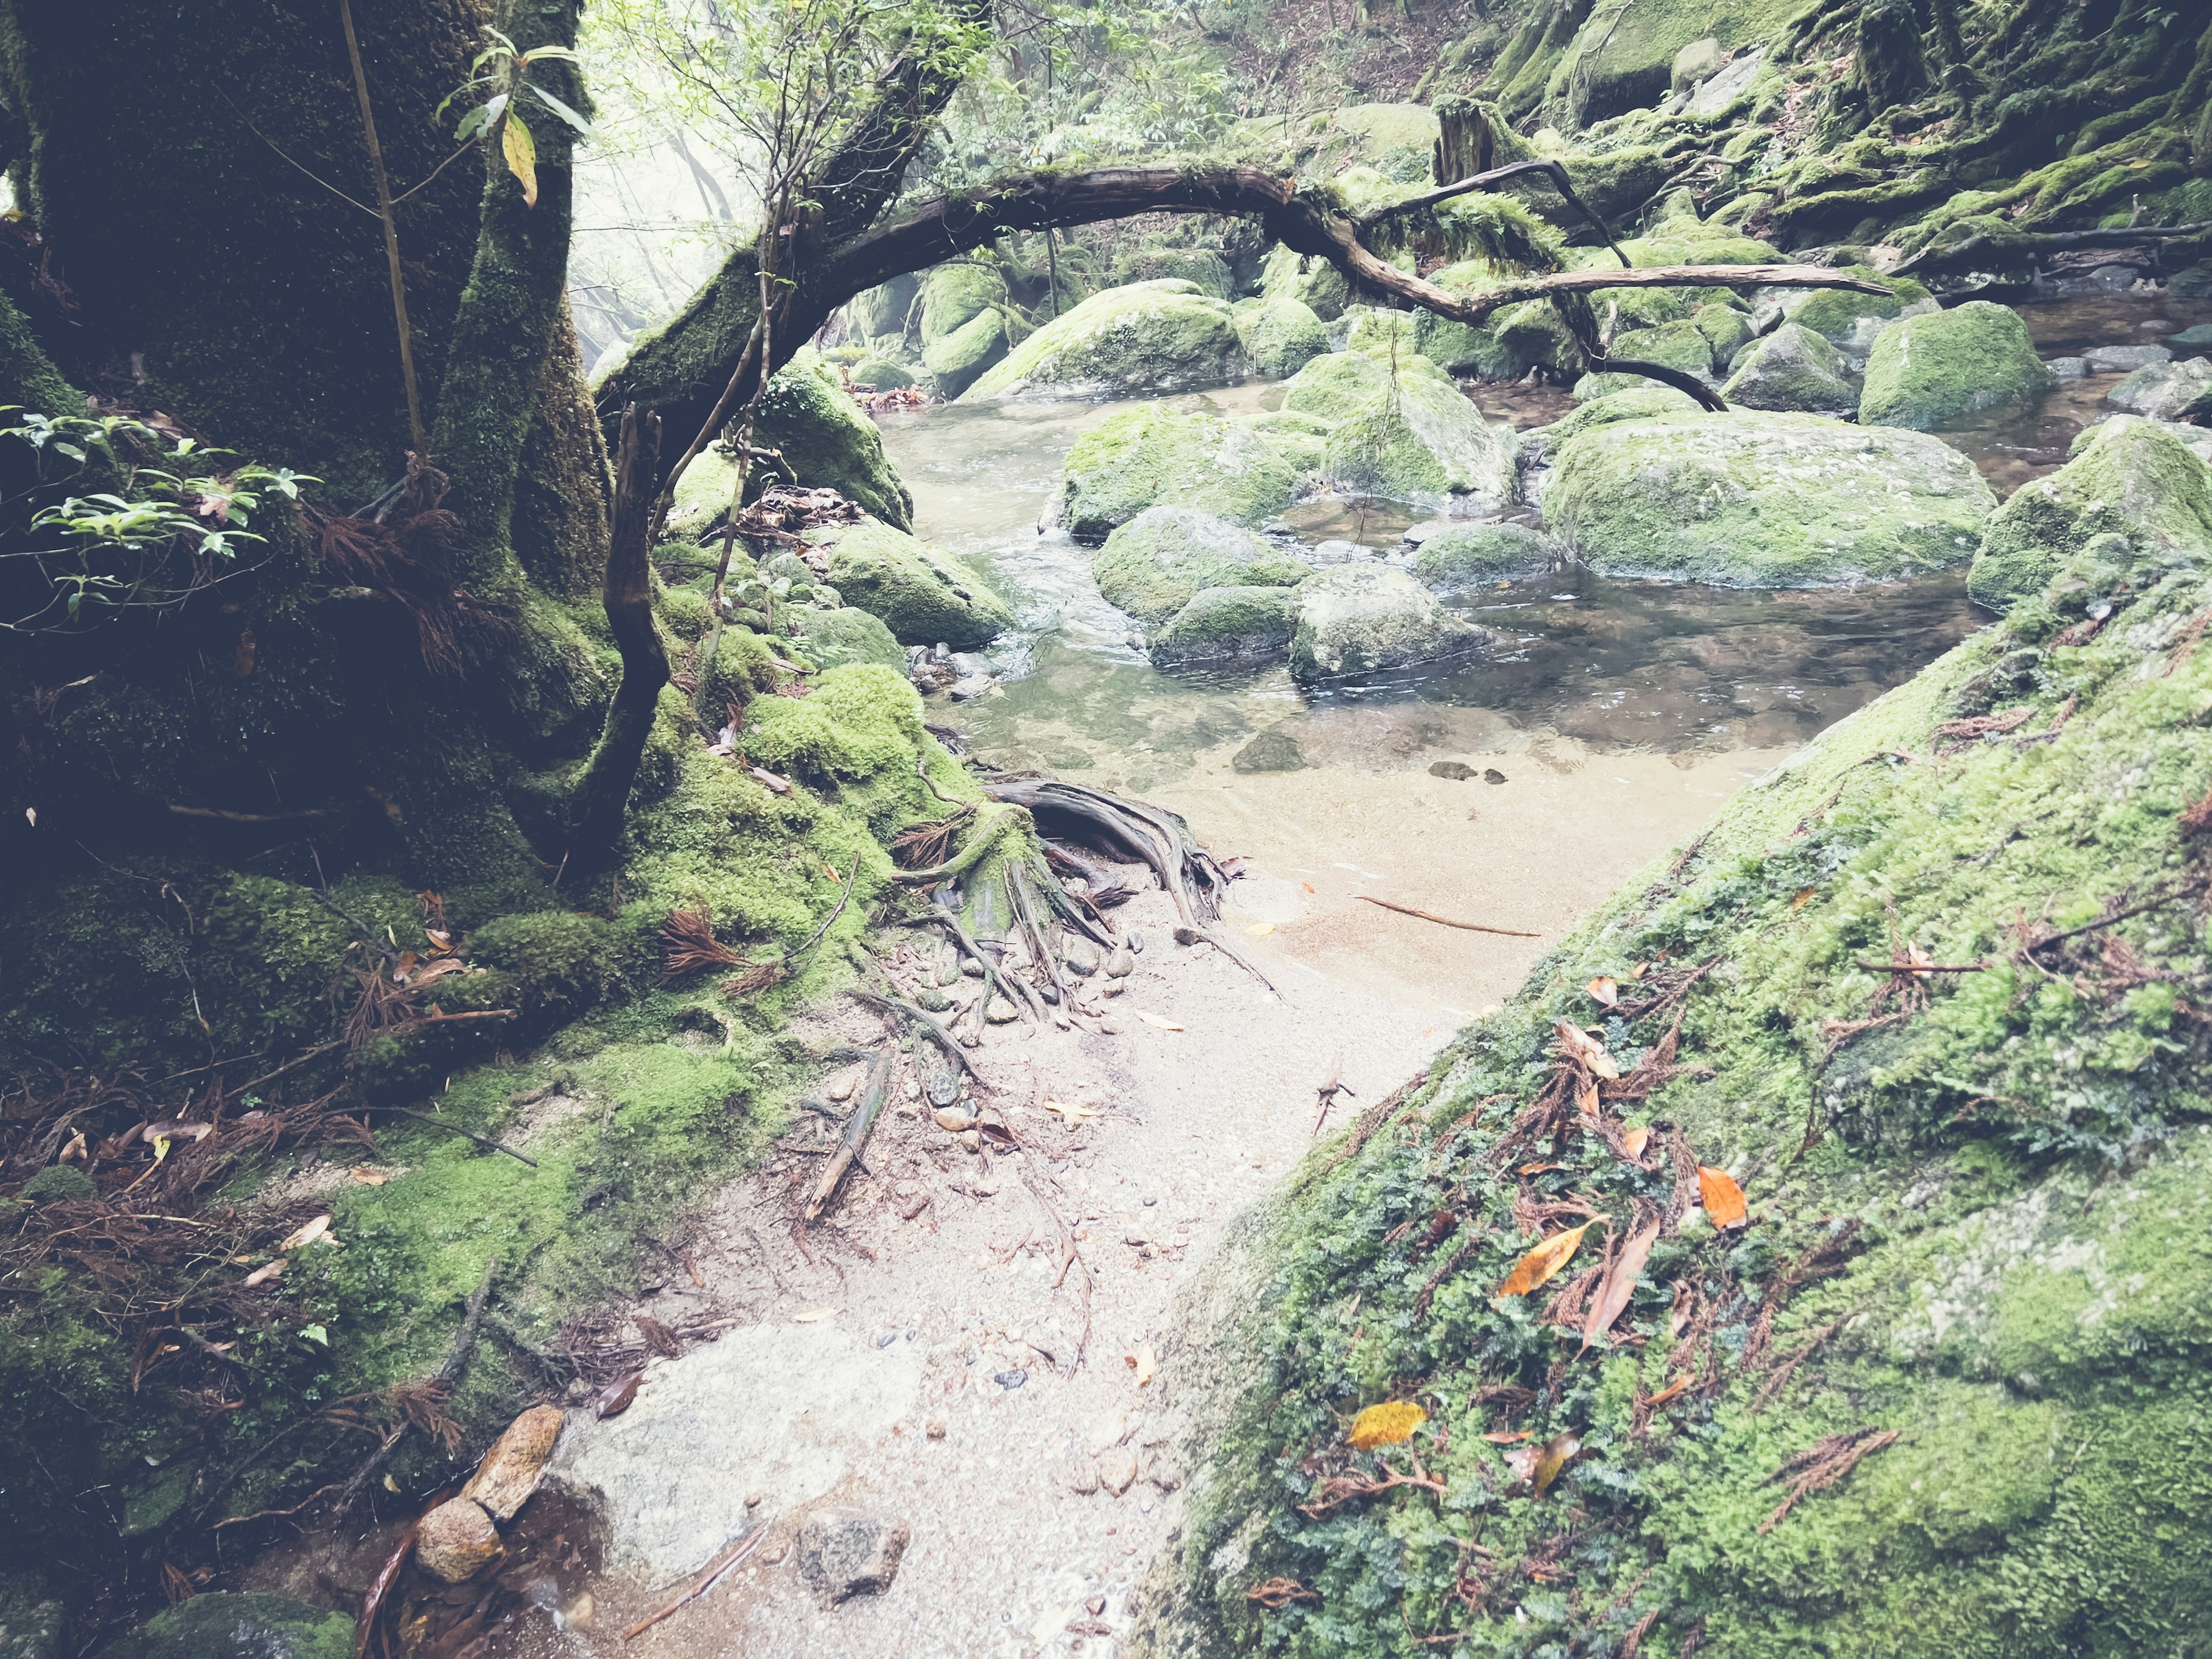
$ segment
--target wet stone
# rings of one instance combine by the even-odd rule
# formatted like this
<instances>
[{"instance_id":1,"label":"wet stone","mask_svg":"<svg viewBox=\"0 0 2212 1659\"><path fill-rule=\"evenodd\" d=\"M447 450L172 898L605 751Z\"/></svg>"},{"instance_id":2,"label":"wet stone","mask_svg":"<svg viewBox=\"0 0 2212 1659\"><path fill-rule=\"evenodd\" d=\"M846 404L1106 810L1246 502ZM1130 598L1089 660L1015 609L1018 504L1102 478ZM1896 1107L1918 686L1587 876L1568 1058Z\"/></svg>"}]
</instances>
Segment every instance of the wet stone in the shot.
<instances>
[{"instance_id":1,"label":"wet stone","mask_svg":"<svg viewBox=\"0 0 2212 1659\"><path fill-rule=\"evenodd\" d=\"M797 1546L797 1565L801 1578L826 1607L833 1607L857 1595L882 1593L893 1583L909 1537L908 1528L858 1511L834 1510L811 1516L800 1528Z\"/></svg>"},{"instance_id":2,"label":"wet stone","mask_svg":"<svg viewBox=\"0 0 2212 1659\"><path fill-rule=\"evenodd\" d=\"M472 1577L503 1553L498 1531L484 1509L469 1498L458 1497L432 1510L422 1522L415 1552L419 1564L428 1571L447 1583L459 1583Z\"/></svg>"}]
</instances>

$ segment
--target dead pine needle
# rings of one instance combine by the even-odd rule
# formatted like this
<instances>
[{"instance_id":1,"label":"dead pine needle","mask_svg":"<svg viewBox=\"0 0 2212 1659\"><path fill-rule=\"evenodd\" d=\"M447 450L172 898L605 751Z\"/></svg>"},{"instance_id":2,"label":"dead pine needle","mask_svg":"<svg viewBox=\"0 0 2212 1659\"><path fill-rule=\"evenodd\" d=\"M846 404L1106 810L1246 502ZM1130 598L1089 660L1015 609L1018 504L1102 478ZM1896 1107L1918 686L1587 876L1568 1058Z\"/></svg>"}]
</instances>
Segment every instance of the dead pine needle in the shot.
<instances>
[{"instance_id":1,"label":"dead pine needle","mask_svg":"<svg viewBox=\"0 0 2212 1659\"><path fill-rule=\"evenodd\" d=\"M1540 938L1540 933L1521 930L1515 930L1446 918L1424 910L1365 895L1355 895L1358 900L1395 912L1456 929L1511 937Z\"/></svg>"},{"instance_id":2,"label":"dead pine needle","mask_svg":"<svg viewBox=\"0 0 2212 1659\"><path fill-rule=\"evenodd\" d=\"M708 913L703 908L696 910L672 909L661 930L664 959L660 983L665 986L701 969L734 967L742 961L737 951L715 938Z\"/></svg>"}]
</instances>

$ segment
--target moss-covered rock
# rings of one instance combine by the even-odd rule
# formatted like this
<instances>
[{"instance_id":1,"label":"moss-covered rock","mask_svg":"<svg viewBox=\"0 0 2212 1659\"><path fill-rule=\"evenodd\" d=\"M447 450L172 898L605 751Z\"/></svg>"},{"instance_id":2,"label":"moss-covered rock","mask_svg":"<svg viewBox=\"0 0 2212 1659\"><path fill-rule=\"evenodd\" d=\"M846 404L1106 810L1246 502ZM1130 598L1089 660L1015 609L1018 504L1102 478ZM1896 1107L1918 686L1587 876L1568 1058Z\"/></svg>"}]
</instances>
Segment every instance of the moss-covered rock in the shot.
<instances>
[{"instance_id":1,"label":"moss-covered rock","mask_svg":"<svg viewBox=\"0 0 2212 1659\"><path fill-rule=\"evenodd\" d=\"M868 611L854 606L827 608L804 605L794 613L800 630L791 647L813 667L823 669L866 663L902 670L906 653L884 622Z\"/></svg>"},{"instance_id":2,"label":"moss-covered rock","mask_svg":"<svg viewBox=\"0 0 2212 1659\"><path fill-rule=\"evenodd\" d=\"M1008 301L1004 281L995 270L969 260L956 260L932 268L921 279L921 334L925 348L951 335L981 313L1000 307Z\"/></svg>"},{"instance_id":3,"label":"moss-covered rock","mask_svg":"<svg viewBox=\"0 0 2212 1659\"><path fill-rule=\"evenodd\" d=\"M1690 319L1709 342L1715 364L1724 367L1731 363L1736 353L1752 340L1754 334L1746 313L1729 304L1711 302L1698 305Z\"/></svg>"},{"instance_id":4,"label":"moss-covered rock","mask_svg":"<svg viewBox=\"0 0 2212 1659\"><path fill-rule=\"evenodd\" d=\"M1401 568L1362 562L1336 566L1310 579L1296 590L1297 624L1291 645L1291 672L1301 680L1322 680L1358 676L1464 656L1480 648L1488 638L1485 631L1442 607L1422 584Z\"/></svg>"},{"instance_id":5,"label":"moss-covered rock","mask_svg":"<svg viewBox=\"0 0 2212 1659\"><path fill-rule=\"evenodd\" d=\"M1723 396L1732 405L1771 411L1792 411L1839 416L1856 411L1859 395L1836 348L1818 332L1789 321L1751 345L1722 388Z\"/></svg>"},{"instance_id":6,"label":"moss-covered rock","mask_svg":"<svg viewBox=\"0 0 2212 1659\"><path fill-rule=\"evenodd\" d=\"M1582 432L1618 422L1701 414L1704 408L1684 392L1650 380L1639 380L1637 386L1577 406L1559 421L1540 429L1547 452L1554 458L1562 446ZM1524 440L1534 434L1523 434Z\"/></svg>"},{"instance_id":7,"label":"moss-covered rock","mask_svg":"<svg viewBox=\"0 0 2212 1659\"><path fill-rule=\"evenodd\" d=\"M1650 328L1617 334L1611 346L1611 356L1650 362L1704 378L1711 377L1715 364L1712 342L1693 320L1686 318ZM1652 384L1640 374L1605 373L1583 375L1574 386L1572 395L1579 404Z\"/></svg>"},{"instance_id":8,"label":"moss-covered rock","mask_svg":"<svg viewBox=\"0 0 2212 1659\"><path fill-rule=\"evenodd\" d=\"M1548 526L1600 574L1694 580L1735 586L1794 587L1896 579L1960 564L1971 558L1996 499L1970 460L1937 439L1886 428L1856 428L1809 415L1744 413L1618 422L1582 433L1558 450L1545 499Z\"/></svg>"},{"instance_id":9,"label":"moss-covered rock","mask_svg":"<svg viewBox=\"0 0 2212 1659\"><path fill-rule=\"evenodd\" d=\"M884 451L879 430L848 393L836 368L809 347L799 353L771 379L756 421L755 444L781 451L786 466L803 486L833 488L884 522L905 529L912 521L912 497ZM755 465L748 481L748 499L755 497L779 476L771 462ZM708 450L692 464L694 471L718 452ZM712 473L700 483L712 496Z\"/></svg>"},{"instance_id":10,"label":"moss-covered rock","mask_svg":"<svg viewBox=\"0 0 2212 1659\"><path fill-rule=\"evenodd\" d=\"M1864 362L1883 326L1901 317L1931 314L1941 309L1924 286L1910 276L1887 276L1861 264L1845 268L1843 273L1883 284L1892 290L1887 297L1839 289L1814 290L1784 301L1783 308L1792 322L1820 336L1853 362Z\"/></svg>"},{"instance_id":11,"label":"moss-covered rock","mask_svg":"<svg viewBox=\"0 0 2212 1659\"><path fill-rule=\"evenodd\" d=\"M1118 287L1167 280L1190 282L1202 294L1225 301L1231 298L1234 279L1229 265L1218 251L1197 248L1152 247L1133 250L1116 258L1110 270L1110 283Z\"/></svg>"},{"instance_id":12,"label":"moss-covered rock","mask_svg":"<svg viewBox=\"0 0 2212 1659\"><path fill-rule=\"evenodd\" d=\"M1548 571L1557 563L1557 553L1547 536L1520 524L1498 523L1479 525L1454 525L1422 540L1410 563L1411 571L1431 592L1444 594Z\"/></svg>"},{"instance_id":13,"label":"moss-covered rock","mask_svg":"<svg viewBox=\"0 0 2212 1659\"><path fill-rule=\"evenodd\" d=\"M1279 586L1226 586L1200 590L1148 642L1149 653L1155 665L1164 667L1229 665L1267 661L1285 654L1294 632L1297 609L1294 589Z\"/></svg>"},{"instance_id":14,"label":"moss-covered rock","mask_svg":"<svg viewBox=\"0 0 2212 1659\"><path fill-rule=\"evenodd\" d=\"M1094 542L1154 504L1188 505L1246 526L1264 523L1296 499L1302 478L1312 470L1315 441L1309 435L1149 404L1118 411L1079 439L1069 453L1061 485L1060 510L1071 535Z\"/></svg>"},{"instance_id":15,"label":"moss-covered rock","mask_svg":"<svg viewBox=\"0 0 2212 1659\"><path fill-rule=\"evenodd\" d=\"M1255 371L1266 376L1285 377L1297 373L1308 361L1328 350L1328 327L1310 307L1292 298L1277 297L1262 300L1235 319L1239 341Z\"/></svg>"},{"instance_id":16,"label":"moss-covered rock","mask_svg":"<svg viewBox=\"0 0 2212 1659\"><path fill-rule=\"evenodd\" d=\"M1007 356L1008 345L1005 317L997 308L986 308L954 330L924 347L923 362L941 394L956 398Z\"/></svg>"},{"instance_id":17,"label":"moss-covered rock","mask_svg":"<svg viewBox=\"0 0 2212 1659\"><path fill-rule=\"evenodd\" d=\"M1185 280L1165 279L1103 290L1028 337L960 395L967 401L1028 396L1125 397L1222 384L1242 374L1243 358L1230 306Z\"/></svg>"},{"instance_id":18,"label":"moss-covered rock","mask_svg":"<svg viewBox=\"0 0 2212 1659\"><path fill-rule=\"evenodd\" d=\"M1291 299L1305 305L1325 322L1338 319L1350 299L1348 284L1333 264L1317 256L1303 256L1286 247L1276 247L1262 268L1261 289L1262 297Z\"/></svg>"},{"instance_id":19,"label":"moss-covered rock","mask_svg":"<svg viewBox=\"0 0 2212 1659\"><path fill-rule=\"evenodd\" d=\"M353 1649L354 1620L347 1615L275 1595L246 1593L215 1592L197 1595L153 1617L137 1631L102 1650L103 1659L349 1659Z\"/></svg>"},{"instance_id":20,"label":"moss-covered rock","mask_svg":"<svg viewBox=\"0 0 2212 1659\"><path fill-rule=\"evenodd\" d=\"M878 617L901 644L945 643L963 650L979 647L1013 624L1012 610L976 573L956 559L886 524L865 522L820 535L829 550L829 580L848 605Z\"/></svg>"},{"instance_id":21,"label":"moss-covered rock","mask_svg":"<svg viewBox=\"0 0 2212 1659\"><path fill-rule=\"evenodd\" d=\"M2142 416L2162 421L2192 421L2212 411L2212 359L2196 357L2177 362L2146 365L2130 373L2106 395L2108 401L2116 407Z\"/></svg>"},{"instance_id":22,"label":"moss-covered rock","mask_svg":"<svg viewBox=\"0 0 2212 1659\"><path fill-rule=\"evenodd\" d=\"M847 303L846 312L854 338L867 341L904 336L921 286L921 278L907 273L860 294Z\"/></svg>"},{"instance_id":23,"label":"moss-covered rock","mask_svg":"<svg viewBox=\"0 0 2212 1659\"><path fill-rule=\"evenodd\" d=\"M1286 412L1310 416L1332 425L1346 418L1389 386L1392 379L1390 368L1370 354L1348 351L1325 354L1310 360L1286 386L1282 408Z\"/></svg>"},{"instance_id":24,"label":"moss-covered rock","mask_svg":"<svg viewBox=\"0 0 2212 1659\"><path fill-rule=\"evenodd\" d=\"M1405 1100L1327 1150L1185 1301L1160 1379L1195 1425L1183 1534L1151 1584L1143 1651L1398 1652L1407 1631L1452 1630L1466 1651L1510 1659L1626 1645L1765 1659L2065 1659L2111 1632L2113 1651L2186 1651L2199 1625L2212 1540L2212 1466L2199 1455L2211 1407L2212 1260L2189 1221L2212 1201L2211 1053L2165 988L2207 970L2206 944L2184 908L2201 862L2179 815L2212 787L2212 662L2188 626L2212 598L2205 573L2130 556L2085 563L1731 800L1694 845L1634 878L1431 1064ZM1363 1407L1411 1399L1426 1412L1407 1449L1356 1455L1345 1431ZM1596 1214L1566 1267L1532 1295L1498 1293L1516 1261ZM1883 965L1906 951L1977 967L1900 1001ZM1713 1225L1723 1174L1748 1197L1743 1225ZM1589 1120L1574 1104L1590 1042L1605 1045ZM1595 1316L1589 1303L1631 1237L1638 1253ZM1310 1595L1264 1608L1249 1593L1272 1579ZM1442 1492L1382 1480L1418 1460ZM1998 731L1961 738L1965 710L2002 714ZM1585 988L1602 977L1625 988L1607 1010ZM1536 1481L1521 1447L1557 1449Z\"/></svg>"},{"instance_id":25,"label":"moss-covered rock","mask_svg":"<svg viewBox=\"0 0 2212 1659\"><path fill-rule=\"evenodd\" d=\"M2120 416L2089 430L2075 456L2061 471L2021 485L1990 520L1969 576L1968 592L1977 603L2000 612L2042 591L2059 566L2097 537L2115 534L2160 562L2183 564L2212 558L2212 470L2179 441L2148 421Z\"/></svg>"},{"instance_id":26,"label":"moss-covered rock","mask_svg":"<svg viewBox=\"0 0 2212 1659\"><path fill-rule=\"evenodd\" d=\"M1312 568L1245 527L1188 507L1155 505L1115 530L1093 557L1092 568L1102 592L1109 602L1142 621L1157 623L1176 615L1204 588L1293 586L1312 574Z\"/></svg>"},{"instance_id":27,"label":"moss-covered rock","mask_svg":"<svg viewBox=\"0 0 2212 1659\"><path fill-rule=\"evenodd\" d=\"M1401 365L1395 378L1336 424L1327 440L1325 469L1337 487L1435 507L1504 505L1514 501L1517 486L1517 441L1510 427L1490 425L1454 381L1418 356Z\"/></svg>"},{"instance_id":28,"label":"moss-covered rock","mask_svg":"<svg viewBox=\"0 0 2212 1659\"><path fill-rule=\"evenodd\" d=\"M879 392L905 389L918 385L917 378L910 368L893 358L872 354L855 362L848 372L853 386L868 388Z\"/></svg>"},{"instance_id":29,"label":"moss-covered rock","mask_svg":"<svg viewBox=\"0 0 2212 1659\"><path fill-rule=\"evenodd\" d=\"M2014 310L1988 301L1971 301L1951 310L1903 318L1875 337L1858 408L1862 423L1931 431L1958 424L1990 409L2036 398L2053 386L2055 378L2037 356L2024 322Z\"/></svg>"}]
</instances>

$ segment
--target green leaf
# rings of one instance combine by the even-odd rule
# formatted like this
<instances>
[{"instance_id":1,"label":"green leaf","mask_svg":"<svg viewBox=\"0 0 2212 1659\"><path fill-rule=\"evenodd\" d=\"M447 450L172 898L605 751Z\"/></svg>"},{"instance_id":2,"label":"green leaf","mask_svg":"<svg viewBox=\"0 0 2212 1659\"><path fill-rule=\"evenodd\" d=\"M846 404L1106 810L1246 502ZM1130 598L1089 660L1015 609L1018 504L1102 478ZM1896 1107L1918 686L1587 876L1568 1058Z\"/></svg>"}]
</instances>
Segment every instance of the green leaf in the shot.
<instances>
[{"instance_id":1,"label":"green leaf","mask_svg":"<svg viewBox=\"0 0 2212 1659\"><path fill-rule=\"evenodd\" d=\"M322 1325L317 1324L303 1328L300 1333L302 1339L313 1341L326 1347L330 1346L327 1329Z\"/></svg>"},{"instance_id":2,"label":"green leaf","mask_svg":"<svg viewBox=\"0 0 2212 1659\"><path fill-rule=\"evenodd\" d=\"M565 102L542 88L532 82L527 88L584 137L593 137L593 130L591 123Z\"/></svg>"}]
</instances>

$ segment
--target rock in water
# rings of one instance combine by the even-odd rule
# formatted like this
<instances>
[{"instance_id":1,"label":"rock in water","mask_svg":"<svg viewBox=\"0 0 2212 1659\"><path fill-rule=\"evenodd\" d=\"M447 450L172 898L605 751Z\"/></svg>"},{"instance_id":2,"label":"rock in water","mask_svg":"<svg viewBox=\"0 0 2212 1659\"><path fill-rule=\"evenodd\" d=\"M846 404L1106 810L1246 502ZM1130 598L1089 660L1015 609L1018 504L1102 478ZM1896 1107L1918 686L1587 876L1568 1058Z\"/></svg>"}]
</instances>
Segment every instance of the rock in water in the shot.
<instances>
[{"instance_id":1,"label":"rock in water","mask_svg":"<svg viewBox=\"0 0 2212 1659\"><path fill-rule=\"evenodd\" d=\"M1348 677L1469 654L1488 638L1484 631L1441 607L1426 588L1402 569L1373 564L1346 564L1314 577L1297 589L1298 620L1290 656L1292 675L1306 680Z\"/></svg>"},{"instance_id":2,"label":"rock in water","mask_svg":"<svg viewBox=\"0 0 2212 1659\"><path fill-rule=\"evenodd\" d=\"M1971 301L1952 310L1904 318L1875 338L1858 409L1861 424L1933 431L1963 423L1985 410L2038 397L2055 384L2055 378L2036 354L2024 322L2014 310L1987 301Z\"/></svg>"},{"instance_id":3,"label":"rock in water","mask_svg":"<svg viewBox=\"0 0 2212 1659\"><path fill-rule=\"evenodd\" d=\"M948 642L957 650L981 647L1012 624L1012 610L971 568L901 531L882 523L865 522L809 533L829 551L830 580L848 603L879 618L898 641L908 645Z\"/></svg>"},{"instance_id":4,"label":"rock in water","mask_svg":"<svg viewBox=\"0 0 2212 1659\"><path fill-rule=\"evenodd\" d=\"M1148 642L1148 652L1156 665L1168 667L1265 661L1286 652L1295 627L1296 602L1292 587L1240 585L1200 589Z\"/></svg>"},{"instance_id":5,"label":"rock in water","mask_svg":"<svg viewBox=\"0 0 2212 1659\"><path fill-rule=\"evenodd\" d=\"M2148 421L2121 416L2089 429L2077 440L2075 456L2061 471L2022 485L1990 520L1969 576L1968 595L1982 605L2002 612L2045 586L2061 563L2100 535L2118 535L2133 547L2166 561L2212 557L2212 471L2179 440Z\"/></svg>"},{"instance_id":6,"label":"rock in water","mask_svg":"<svg viewBox=\"0 0 2212 1659\"><path fill-rule=\"evenodd\" d=\"M1622 422L1584 432L1559 450L1545 497L1551 529L1602 575L1683 580L1744 587L1807 587L1901 579L1970 560L1996 499L1972 462L1938 439L1890 428L1856 427L1807 415L1742 413Z\"/></svg>"},{"instance_id":7,"label":"rock in water","mask_svg":"<svg viewBox=\"0 0 2212 1659\"><path fill-rule=\"evenodd\" d=\"M1410 564L1413 574L1433 593L1443 594L1491 585L1497 581L1539 574L1553 569L1558 553L1547 538L1520 524L1498 523L1480 525L1455 525L1424 539Z\"/></svg>"},{"instance_id":8,"label":"rock in water","mask_svg":"<svg viewBox=\"0 0 2212 1659\"><path fill-rule=\"evenodd\" d=\"M1023 397L1127 397L1218 385L1238 376L1243 354L1229 304L1202 293L1196 283L1174 277L1109 289L1093 295L1028 337L959 395L966 403Z\"/></svg>"},{"instance_id":9,"label":"rock in water","mask_svg":"<svg viewBox=\"0 0 2212 1659\"><path fill-rule=\"evenodd\" d=\"M755 443L780 449L804 486L830 486L884 522L902 530L912 524L912 497L884 451L879 429L848 393L836 370L809 346L771 378L757 420ZM769 467L756 467L749 480L749 495L757 495L776 474ZM726 506L730 494L726 482L721 500Z\"/></svg>"},{"instance_id":10,"label":"rock in water","mask_svg":"<svg viewBox=\"0 0 2212 1659\"><path fill-rule=\"evenodd\" d=\"M142 1627L101 1649L101 1659L353 1659L355 1620L349 1616L273 1595L211 1591L198 1595L152 1617ZM11 1644L2 1650L11 1659L45 1659ZM12 1620L3 1642L19 1635Z\"/></svg>"},{"instance_id":11,"label":"rock in water","mask_svg":"<svg viewBox=\"0 0 2212 1659\"><path fill-rule=\"evenodd\" d=\"M501 1555L503 1550L497 1528L482 1505L462 1495L438 1506L423 1518L417 1535L416 1559L424 1570L451 1584L466 1581Z\"/></svg>"},{"instance_id":12,"label":"rock in water","mask_svg":"<svg viewBox=\"0 0 2212 1659\"><path fill-rule=\"evenodd\" d=\"M1236 330L1254 368L1263 375L1280 378L1297 374L1309 361L1328 351L1328 327L1309 305L1285 295L1261 300L1236 319Z\"/></svg>"},{"instance_id":13,"label":"rock in water","mask_svg":"<svg viewBox=\"0 0 2212 1659\"><path fill-rule=\"evenodd\" d=\"M1749 347L1723 386L1723 395L1732 405L1756 410L1840 415L1856 410L1859 395L1836 348L1820 334L1790 321Z\"/></svg>"},{"instance_id":14,"label":"rock in water","mask_svg":"<svg viewBox=\"0 0 2212 1659\"><path fill-rule=\"evenodd\" d=\"M858 1511L840 1510L811 1516L801 1526L797 1542L797 1565L801 1578L828 1608L858 1595L883 1593L893 1583L909 1537L908 1528Z\"/></svg>"},{"instance_id":15,"label":"rock in water","mask_svg":"<svg viewBox=\"0 0 2212 1659\"><path fill-rule=\"evenodd\" d=\"M1246 528L1186 507L1153 506L1114 531L1092 559L1093 572L1107 600L1142 621L1158 623L1176 616L1203 589L1229 586L1293 586L1312 574L1312 568Z\"/></svg>"},{"instance_id":16,"label":"rock in water","mask_svg":"<svg viewBox=\"0 0 2212 1659\"><path fill-rule=\"evenodd\" d=\"M1116 412L1075 441L1066 463L1059 509L1070 533L1082 541L1097 541L1154 504L1185 505L1246 526L1266 522L1297 498L1302 479L1320 467L1320 445L1311 434L1278 430L1275 422L1226 420L1209 415L1144 404Z\"/></svg>"},{"instance_id":17,"label":"rock in water","mask_svg":"<svg viewBox=\"0 0 2212 1659\"><path fill-rule=\"evenodd\" d=\"M2212 410L2212 360L2199 357L2176 362L2154 362L2136 368L2106 394L2106 400L2119 408L2150 418L2172 422L2191 418Z\"/></svg>"},{"instance_id":18,"label":"rock in water","mask_svg":"<svg viewBox=\"0 0 2212 1659\"><path fill-rule=\"evenodd\" d=\"M1889 295L1868 295L1844 289L1785 291L1781 307L1790 321L1828 342L1854 370L1863 366L1881 333L1900 318L1933 314L1942 308L1925 287L1911 277L1884 274L1863 264L1847 267L1842 273L1881 283L1893 290Z\"/></svg>"},{"instance_id":19,"label":"rock in water","mask_svg":"<svg viewBox=\"0 0 2212 1659\"><path fill-rule=\"evenodd\" d=\"M544 1404L525 1411L495 1441L460 1495L475 1502L497 1520L510 1520L535 1491L560 1435L565 1418L558 1407Z\"/></svg>"},{"instance_id":20,"label":"rock in water","mask_svg":"<svg viewBox=\"0 0 2212 1659\"><path fill-rule=\"evenodd\" d=\"M1423 357L1401 359L1394 379L1336 426L1327 439L1323 465L1329 479L1340 488L1376 495L1429 507L1464 511L1510 503L1517 488L1517 441L1510 427L1491 425L1451 379Z\"/></svg>"}]
</instances>

